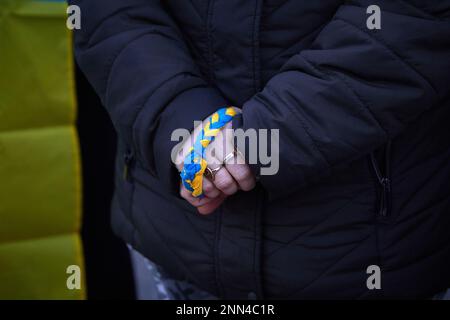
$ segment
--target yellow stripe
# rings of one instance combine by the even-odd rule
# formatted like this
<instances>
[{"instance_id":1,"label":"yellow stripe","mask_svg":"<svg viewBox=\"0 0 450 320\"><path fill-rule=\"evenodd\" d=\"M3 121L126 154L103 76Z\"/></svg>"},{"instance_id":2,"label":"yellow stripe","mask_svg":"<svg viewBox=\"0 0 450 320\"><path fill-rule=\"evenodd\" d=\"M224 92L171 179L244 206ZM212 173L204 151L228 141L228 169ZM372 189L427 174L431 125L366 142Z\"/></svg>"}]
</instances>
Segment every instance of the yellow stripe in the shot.
<instances>
[{"instance_id":1,"label":"yellow stripe","mask_svg":"<svg viewBox=\"0 0 450 320\"><path fill-rule=\"evenodd\" d=\"M213 114L211 118L211 122L213 123L217 123L215 122L219 121L219 115L217 112Z\"/></svg>"},{"instance_id":2,"label":"yellow stripe","mask_svg":"<svg viewBox=\"0 0 450 320\"><path fill-rule=\"evenodd\" d=\"M218 132L219 134L220 129L207 129L209 130L204 130L204 135L208 137L213 137L217 136Z\"/></svg>"},{"instance_id":3,"label":"yellow stripe","mask_svg":"<svg viewBox=\"0 0 450 320\"><path fill-rule=\"evenodd\" d=\"M225 113L230 116L233 117L236 115L236 112L234 108L233 107L229 107L229 109L228 107Z\"/></svg>"},{"instance_id":4,"label":"yellow stripe","mask_svg":"<svg viewBox=\"0 0 450 320\"><path fill-rule=\"evenodd\" d=\"M201 140L200 142L203 147L205 148L209 145L210 141L208 140Z\"/></svg>"}]
</instances>

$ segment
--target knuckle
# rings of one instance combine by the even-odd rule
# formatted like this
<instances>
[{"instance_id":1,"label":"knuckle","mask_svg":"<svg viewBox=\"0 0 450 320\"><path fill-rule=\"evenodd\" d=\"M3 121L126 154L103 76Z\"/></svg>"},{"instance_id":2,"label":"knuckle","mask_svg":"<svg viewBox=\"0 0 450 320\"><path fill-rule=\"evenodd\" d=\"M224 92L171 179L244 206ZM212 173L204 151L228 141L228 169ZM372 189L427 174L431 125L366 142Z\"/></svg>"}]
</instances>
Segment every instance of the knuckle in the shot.
<instances>
[{"instance_id":1,"label":"knuckle","mask_svg":"<svg viewBox=\"0 0 450 320\"><path fill-rule=\"evenodd\" d=\"M240 181L244 181L249 180L251 179L252 175L249 169L247 168L243 168L241 167L236 173L236 179Z\"/></svg>"},{"instance_id":2,"label":"knuckle","mask_svg":"<svg viewBox=\"0 0 450 320\"><path fill-rule=\"evenodd\" d=\"M206 192L207 196L211 198L215 198L216 197L220 194L220 190L214 186L213 186L212 190L208 192Z\"/></svg>"},{"instance_id":3,"label":"knuckle","mask_svg":"<svg viewBox=\"0 0 450 320\"><path fill-rule=\"evenodd\" d=\"M233 184L231 185L223 191L226 195L232 195L238 191L237 185Z\"/></svg>"},{"instance_id":4,"label":"knuckle","mask_svg":"<svg viewBox=\"0 0 450 320\"><path fill-rule=\"evenodd\" d=\"M224 190L228 189L232 186L233 182L231 178L227 176L223 176L225 177L216 178L216 187L220 189L220 190Z\"/></svg>"}]
</instances>

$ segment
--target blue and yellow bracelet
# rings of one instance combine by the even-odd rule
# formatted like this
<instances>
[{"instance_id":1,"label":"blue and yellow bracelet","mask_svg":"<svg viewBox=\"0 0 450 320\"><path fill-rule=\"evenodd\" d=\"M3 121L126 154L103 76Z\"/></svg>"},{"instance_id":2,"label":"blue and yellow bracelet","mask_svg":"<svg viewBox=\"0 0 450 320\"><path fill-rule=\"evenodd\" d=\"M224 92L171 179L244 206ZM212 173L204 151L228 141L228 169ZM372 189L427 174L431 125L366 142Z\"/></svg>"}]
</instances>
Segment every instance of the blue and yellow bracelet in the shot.
<instances>
[{"instance_id":1,"label":"blue and yellow bracelet","mask_svg":"<svg viewBox=\"0 0 450 320\"><path fill-rule=\"evenodd\" d=\"M195 198L203 198L203 175L207 166L207 162L205 159L205 151L209 144L214 141L215 138L218 134L233 118L236 114L236 110L232 107L226 107L219 110L209 117L201 132L197 137L194 144L190 149L184 160L183 168L180 174L183 184L186 188Z\"/></svg>"}]
</instances>

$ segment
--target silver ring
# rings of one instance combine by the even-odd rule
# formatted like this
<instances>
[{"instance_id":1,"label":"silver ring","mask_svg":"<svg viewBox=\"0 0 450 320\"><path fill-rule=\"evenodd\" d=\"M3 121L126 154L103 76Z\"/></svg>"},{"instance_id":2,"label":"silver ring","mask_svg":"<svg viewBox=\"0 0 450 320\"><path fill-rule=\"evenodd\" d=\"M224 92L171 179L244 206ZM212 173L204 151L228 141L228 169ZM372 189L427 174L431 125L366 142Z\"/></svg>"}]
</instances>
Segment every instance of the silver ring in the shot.
<instances>
[{"instance_id":1,"label":"silver ring","mask_svg":"<svg viewBox=\"0 0 450 320\"><path fill-rule=\"evenodd\" d=\"M223 160L223 164L225 164L226 165L228 161L235 157L236 157L236 159L239 154L243 159L244 157L240 151L235 146L233 151L231 152L227 155L225 157ZM241 163L236 163L239 164Z\"/></svg>"},{"instance_id":2,"label":"silver ring","mask_svg":"<svg viewBox=\"0 0 450 320\"><path fill-rule=\"evenodd\" d=\"M223 163L226 164L227 164L228 161L235 157L236 157L237 153L237 150L235 149L227 155L225 157L223 160Z\"/></svg>"},{"instance_id":3,"label":"silver ring","mask_svg":"<svg viewBox=\"0 0 450 320\"><path fill-rule=\"evenodd\" d=\"M222 166L218 166L217 168L212 169L208 167L207 166L203 175L212 181L216 180L215 179L215 176L218 171L222 168Z\"/></svg>"}]
</instances>

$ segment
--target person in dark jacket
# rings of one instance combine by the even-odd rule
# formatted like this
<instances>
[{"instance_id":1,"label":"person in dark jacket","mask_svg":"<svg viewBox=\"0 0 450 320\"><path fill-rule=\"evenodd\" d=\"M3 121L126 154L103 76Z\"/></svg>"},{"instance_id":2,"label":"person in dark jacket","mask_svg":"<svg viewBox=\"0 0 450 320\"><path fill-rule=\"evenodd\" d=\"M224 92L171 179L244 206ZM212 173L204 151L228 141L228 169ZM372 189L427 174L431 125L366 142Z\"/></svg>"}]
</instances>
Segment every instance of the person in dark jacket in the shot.
<instances>
[{"instance_id":1,"label":"person in dark jacket","mask_svg":"<svg viewBox=\"0 0 450 320\"><path fill-rule=\"evenodd\" d=\"M450 1L410 0L349 0L298 1L290 0L169 0L72 0L82 11L81 30L75 31L76 59L107 109L119 135L115 197L112 210L112 224L115 232L140 253L163 268L172 278L186 281L218 298L318 299L428 298L450 286ZM180 176L170 154L178 141L171 141L171 135L177 128L194 129L193 120L204 120L220 108L229 105L242 109L242 114L232 124L243 129L279 129L279 171L273 175L261 175L250 191L234 190L202 215L180 195ZM380 7L379 28L368 28L371 5ZM252 172L257 175L262 164L250 164ZM373 275L379 277L379 285L372 286Z\"/></svg>"}]
</instances>

